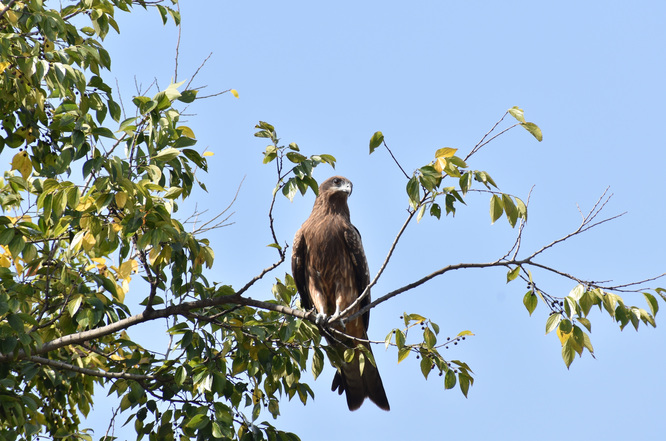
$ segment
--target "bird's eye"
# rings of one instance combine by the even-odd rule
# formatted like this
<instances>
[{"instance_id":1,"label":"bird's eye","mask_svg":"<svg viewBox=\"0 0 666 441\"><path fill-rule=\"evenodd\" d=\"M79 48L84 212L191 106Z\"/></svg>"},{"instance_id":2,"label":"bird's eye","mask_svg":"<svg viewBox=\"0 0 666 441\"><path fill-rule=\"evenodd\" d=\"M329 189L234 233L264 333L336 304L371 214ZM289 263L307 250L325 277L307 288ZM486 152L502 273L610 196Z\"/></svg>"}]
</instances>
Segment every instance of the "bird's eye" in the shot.
<instances>
[{"instance_id":1,"label":"bird's eye","mask_svg":"<svg viewBox=\"0 0 666 441\"><path fill-rule=\"evenodd\" d=\"M341 183L341 179L339 178L335 178L334 181L335 184L338 185Z\"/></svg>"}]
</instances>

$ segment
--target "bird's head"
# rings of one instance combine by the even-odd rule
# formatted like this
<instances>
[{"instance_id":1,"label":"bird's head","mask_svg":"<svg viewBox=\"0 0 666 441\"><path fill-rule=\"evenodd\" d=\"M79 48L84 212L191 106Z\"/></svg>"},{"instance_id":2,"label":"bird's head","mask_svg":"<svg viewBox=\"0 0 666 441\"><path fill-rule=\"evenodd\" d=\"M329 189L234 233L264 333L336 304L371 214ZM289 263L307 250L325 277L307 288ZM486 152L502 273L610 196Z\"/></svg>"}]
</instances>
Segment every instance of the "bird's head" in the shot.
<instances>
[{"instance_id":1,"label":"bird's head","mask_svg":"<svg viewBox=\"0 0 666 441\"><path fill-rule=\"evenodd\" d=\"M346 196L350 196L352 193L353 186L351 182L347 178L340 176L334 176L329 178L322 183L319 188L319 194L321 195L327 193L330 195L342 193Z\"/></svg>"}]
</instances>

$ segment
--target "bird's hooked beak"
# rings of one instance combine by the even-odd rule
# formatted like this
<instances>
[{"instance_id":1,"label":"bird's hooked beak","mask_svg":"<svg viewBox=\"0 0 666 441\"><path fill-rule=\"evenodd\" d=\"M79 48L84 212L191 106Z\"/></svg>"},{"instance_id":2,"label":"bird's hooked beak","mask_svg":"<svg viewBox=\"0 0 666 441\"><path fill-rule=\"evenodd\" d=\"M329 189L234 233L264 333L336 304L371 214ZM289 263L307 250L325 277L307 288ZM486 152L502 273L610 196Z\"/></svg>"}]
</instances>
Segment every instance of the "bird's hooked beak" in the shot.
<instances>
[{"instance_id":1,"label":"bird's hooked beak","mask_svg":"<svg viewBox=\"0 0 666 441\"><path fill-rule=\"evenodd\" d=\"M340 191L342 191L348 195L346 196L351 196L353 189L353 184L349 181L346 182L340 186Z\"/></svg>"}]
</instances>

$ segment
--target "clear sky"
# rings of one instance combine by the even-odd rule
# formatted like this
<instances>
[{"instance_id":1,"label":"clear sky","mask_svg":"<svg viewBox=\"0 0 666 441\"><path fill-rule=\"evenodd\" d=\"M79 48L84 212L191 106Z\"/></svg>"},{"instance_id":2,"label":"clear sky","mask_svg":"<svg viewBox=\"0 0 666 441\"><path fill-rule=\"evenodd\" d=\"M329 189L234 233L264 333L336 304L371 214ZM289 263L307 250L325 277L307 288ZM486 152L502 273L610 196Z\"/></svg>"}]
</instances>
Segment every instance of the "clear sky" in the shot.
<instances>
[{"instance_id":1,"label":"clear sky","mask_svg":"<svg viewBox=\"0 0 666 441\"><path fill-rule=\"evenodd\" d=\"M233 208L235 224L209 234L216 258L210 280L239 287L276 259L268 229L268 205L275 179L273 168L261 164L265 140L252 137L257 121L271 122L284 142L297 142L304 154L329 153L339 160L335 171L323 165L315 169L319 182L333 174L343 174L355 184L350 203L352 220L362 234L371 272L376 272L406 215L405 179L383 148L368 156L369 137L379 129L406 171L428 164L439 147L455 147L463 157L509 108L518 105L544 132L541 144L518 127L474 155L469 167L488 171L502 190L525 199L533 186L523 244L526 254L576 229L582 220L578 210L588 211L608 186L614 195L604 212L609 216L628 213L543 254L541 262L589 280L612 280L620 284L664 273L664 128L666 93L666 3L659 1L526 2L440 1L233 2L183 1L178 80L189 79L211 51L212 55L193 82L205 95L232 88L239 90L239 100L228 94L192 104L187 124L196 132L200 147L213 151L208 175L199 175L210 191L195 196L199 210L219 211L231 201L238 185L245 179ZM281 403L281 417L272 423L307 440L506 439L662 439L666 432L665 327L620 330L604 313L591 312L596 360L586 354L566 370L555 334L543 335L549 310L541 303L531 318L521 303L526 290L522 282L505 283L505 270L464 270L438 279L380 305L371 312L369 338L381 341L391 328L400 326L403 311L425 315L441 326L441 339L467 329L476 334L444 355L467 362L477 377L467 399L457 389L445 391L440 376L425 381L413 356L398 365L396 350L376 346L374 351L392 409L388 414L368 402L358 411L349 413L344 399L329 391L334 369L327 367L317 381L309 381L317 397L305 407L298 401ZM472 195L455 216L411 225L373 294L374 298L451 263L494 261L512 246L516 233L503 219L491 226L487 195ZM126 107L135 93L135 81L146 86L155 78L163 89L173 77L177 30L171 23L164 27L156 13L120 14L121 35L106 38ZM289 241L310 212L313 194L290 203L279 199L276 227L282 241ZM565 296L575 284L535 272L538 283L552 295ZM97 438L104 434L114 401L100 401L91 420ZM271 277L249 294L256 299L270 298ZM625 302L647 308L641 294L626 294ZM149 330L150 339L165 332L161 324ZM133 438L132 424L115 435ZM281 278L290 267L283 264L273 275ZM182 206L183 218L193 207Z\"/></svg>"}]
</instances>

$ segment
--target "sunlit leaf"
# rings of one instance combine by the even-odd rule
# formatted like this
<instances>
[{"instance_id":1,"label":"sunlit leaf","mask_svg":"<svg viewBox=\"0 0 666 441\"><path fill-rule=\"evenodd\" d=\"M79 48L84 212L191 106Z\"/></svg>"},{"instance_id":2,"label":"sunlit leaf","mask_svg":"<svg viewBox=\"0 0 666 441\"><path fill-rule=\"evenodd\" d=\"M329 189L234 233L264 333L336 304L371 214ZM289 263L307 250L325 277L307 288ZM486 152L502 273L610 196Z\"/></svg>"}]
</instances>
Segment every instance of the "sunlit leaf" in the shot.
<instances>
[{"instance_id":1,"label":"sunlit leaf","mask_svg":"<svg viewBox=\"0 0 666 441\"><path fill-rule=\"evenodd\" d=\"M399 363L405 360L411 352L409 347L403 347L399 349L398 354L398 363Z\"/></svg>"},{"instance_id":2,"label":"sunlit leaf","mask_svg":"<svg viewBox=\"0 0 666 441\"><path fill-rule=\"evenodd\" d=\"M516 266L515 268L509 270L507 274L507 283L508 283L514 280L519 276L521 268L520 266Z\"/></svg>"},{"instance_id":3,"label":"sunlit leaf","mask_svg":"<svg viewBox=\"0 0 666 441\"><path fill-rule=\"evenodd\" d=\"M550 333L558 327L560 322L562 318L561 314L557 313L552 313L548 318L546 324L546 334Z\"/></svg>"},{"instance_id":4,"label":"sunlit leaf","mask_svg":"<svg viewBox=\"0 0 666 441\"><path fill-rule=\"evenodd\" d=\"M565 364L567 368L569 368L575 357L576 352L574 350L572 342L568 339L562 346L562 357Z\"/></svg>"},{"instance_id":5,"label":"sunlit leaf","mask_svg":"<svg viewBox=\"0 0 666 441\"><path fill-rule=\"evenodd\" d=\"M449 158L453 156L454 156L458 149L454 148L444 147L446 148L441 148L436 151L435 156L437 158L441 158L439 157L445 158Z\"/></svg>"},{"instance_id":6,"label":"sunlit leaf","mask_svg":"<svg viewBox=\"0 0 666 441\"><path fill-rule=\"evenodd\" d=\"M654 317L656 317L659 307L658 303L655 297L651 294L644 292L643 293L643 294L647 302L651 312Z\"/></svg>"},{"instance_id":7,"label":"sunlit leaf","mask_svg":"<svg viewBox=\"0 0 666 441\"><path fill-rule=\"evenodd\" d=\"M529 290L525 295L523 299L523 302L530 315L530 317L536 308L538 303L538 299L537 297L532 290Z\"/></svg>"},{"instance_id":8,"label":"sunlit leaf","mask_svg":"<svg viewBox=\"0 0 666 441\"><path fill-rule=\"evenodd\" d=\"M515 106L508 110L508 111L513 117L521 123L525 123L524 113L523 110L516 106Z\"/></svg>"},{"instance_id":9,"label":"sunlit leaf","mask_svg":"<svg viewBox=\"0 0 666 441\"><path fill-rule=\"evenodd\" d=\"M499 219L503 213L503 208L502 199L497 195L492 195L490 203L490 213L492 224Z\"/></svg>"},{"instance_id":10,"label":"sunlit leaf","mask_svg":"<svg viewBox=\"0 0 666 441\"><path fill-rule=\"evenodd\" d=\"M535 124L531 122L527 122L525 123L521 123L522 126L529 132L540 142L543 140L541 129Z\"/></svg>"},{"instance_id":11,"label":"sunlit leaf","mask_svg":"<svg viewBox=\"0 0 666 441\"><path fill-rule=\"evenodd\" d=\"M370 150L370 154L372 154L376 148L378 148L382 143L384 139L384 137L381 131L376 131L372 136L370 140L369 146Z\"/></svg>"}]
</instances>

